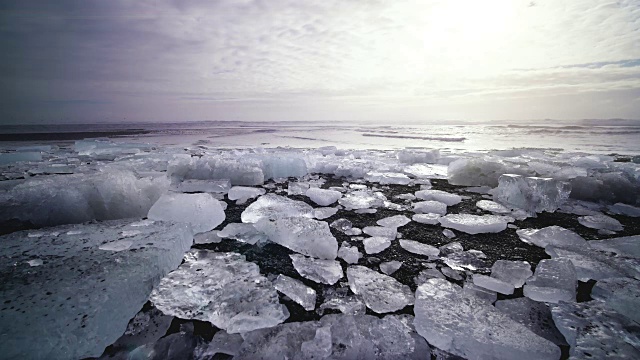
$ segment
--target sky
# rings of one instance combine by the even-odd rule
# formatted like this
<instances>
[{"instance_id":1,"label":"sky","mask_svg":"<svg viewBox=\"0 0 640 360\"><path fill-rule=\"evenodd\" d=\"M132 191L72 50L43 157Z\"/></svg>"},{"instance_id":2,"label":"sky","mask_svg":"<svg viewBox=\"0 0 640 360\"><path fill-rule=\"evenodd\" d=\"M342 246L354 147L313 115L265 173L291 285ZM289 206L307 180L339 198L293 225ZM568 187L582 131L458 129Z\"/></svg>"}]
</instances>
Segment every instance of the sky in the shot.
<instances>
[{"instance_id":1,"label":"sky","mask_svg":"<svg viewBox=\"0 0 640 360\"><path fill-rule=\"evenodd\" d=\"M640 0L388 0L236 0L108 0L58 0L54 1L4 0L0 4L0 124L79 123L156 121L163 122L213 120L267 121L334 121L411 122L456 120L624 118L640 119Z\"/></svg>"}]
</instances>

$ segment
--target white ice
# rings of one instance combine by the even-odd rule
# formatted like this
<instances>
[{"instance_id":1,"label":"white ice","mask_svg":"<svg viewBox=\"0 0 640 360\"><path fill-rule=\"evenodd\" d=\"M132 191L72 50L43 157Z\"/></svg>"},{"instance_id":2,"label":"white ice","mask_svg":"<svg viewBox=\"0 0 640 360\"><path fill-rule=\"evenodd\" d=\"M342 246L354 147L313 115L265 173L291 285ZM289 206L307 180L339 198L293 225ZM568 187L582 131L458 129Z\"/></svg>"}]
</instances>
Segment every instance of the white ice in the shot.
<instances>
[{"instance_id":1,"label":"white ice","mask_svg":"<svg viewBox=\"0 0 640 360\"><path fill-rule=\"evenodd\" d=\"M403 226L409 223L412 220L407 217L403 215L396 215L389 217L378 220L375 222L380 226L394 228L402 227Z\"/></svg>"},{"instance_id":2,"label":"white ice","mask_svg":"<svg viewBox=\"0 0 640 360\"><path fill-rule=\"evenodd\" d=\"M306 196L310 198L312 201L321 206L328 206L334 203L343 196L339 191L322 189L316 188L310 188L305 192Z\"/></svg>"},{"instance_id":3,"label":"white ice","mask_svg":"<svg viewBox=\"0 0 640 360\"><path fill-rule=\"evenodd\" d=\"M505 216L489 215L456 214L449 214L439 219L440 224L444 227L455 229L469 234L488 233L497 233L506 229L508 222L513 219Z\"/></svg>"},{"instance_id":4,"label":"white ice","mask_svg":"<svg viewBox=\"0 0 640 360\"><path fill-rule=\"evenodd\" d=\"M311 218L313 215L313 208L309 205L303 202L290 199L279 195L271 194L267 194L260 197L246 208L241 215L241 219L243 223L255 223L264 218L272 220L288 217L304 217Z\"/></svg>"},{"instance_id":5,"label":"white ice","mask_svg":"<svg viewBox=\"0 0 640 360\"><path fill-rule=\"evenodd\" d=\"M376 254L381 252L388 248L391 244L390 238L388 237L375 236L364 239L363 242L364 247L367 254Z\"/></svg>"},{"instance_id":6,"label":"white ice","mask_svg":"<svg viewBox=\"0 0 640 360\"><path fill-rule=\"evenodd\" d=\"M583 248L589 246L586 240L576 233L572 231L556 225L552 225L541 229L522 229L516 230L516 233L523 242L532 244L544 248L550 245L551 246L562 248Z\"/></svg>"},{"instance_id":7,"label":"white ice","mask_svg":"<svg viewBox=\"0 0 640 360\"><path fill-rule=\"evenodd\" d=\"M336 238L332 235L328 223L323 221L319 221L305 217L286 217L272 221L268 219L263 219L253 225L258 231L263 233L273 242L279 244L299 253L323 259L335 259L337 255L338 245Z\"/></svg>"},{"instance_id":8,"label":"white ice","mask_svg":"<svg viewBox=\"0 0 640 360\"><path fill-rule=\"evenodd\" d=\"M390 275L397 271L402 266L402 262L398 261L387 261L389 262L384 262L379 265L381 272L387 275Z\"/></svg>"},{"instance_id":9,"label":"white ice","mask_svg":"<svg viewBox=\"0 0 640 360\"><path fill-rule=\"evenodd\" d=\"M440 214L430 213L427 213L423 214L415 214L412 216L412 220L419 223L431 225L435 225L439 224L439 220L441 216Z\"/></svg>"},{"instance_id":10,"label":"white ice","mask_svg":"<svg viewBox=\"0 0 640 360\"><path fill-rule=\"evenodd\" d=\"M290 256L293 265L297 272L303 277L316 282L330 285L334 284L344 276L343 270L338 261L332 260L317 259L296 254L291 254Z\"/></svg>"},{"instance_id":11,"label":"white ice","mask_svg":"<svg viewBox=\"0 0 640 360\"><path fill-rule=\"evenodd\" d=\"M220 231L216 234L221 238L227 238L236 240L254 245L259 242L265 242L268 238L265 234L257 230L254 226L254 224L236 223L229 223Z\"/></svg>"},{"instance_id":12,"label":"white ice","mask_svg":"<svg viewBox=\"0 0 640 360\"><path fill-rule=\"evenodd\" d=\"M447 205L448 206L452 206L456 205L462 201L461 195L454 194L439 190L421 190L415 192L415 196L419 199L431 201L438 201Z\"/></svg>"},{"instance_id":13,"label":"white ice","mask_svg":"<svg viewBox=\"0 0 640 360\"><path fill-rule=\"evenodd\" d=\"M443 202L431 200L426 200L428 201L423 201L417 202L413 204L413 211L419 214L436 214L441 216L446 215L447 211L447 205Z\"/></svg>"},{"instance_id":14,"label":"white ice","mask_svg":"<svg viewBox=\"0 0 640 360\"><path fill-rule=\"evenodd\" d=\"M399 242L401 247L406 250L414 254L427 256L432 257L438 256L441 251L437 248L430 245L421 243L417 241L406 239L400 239Z\"/></svg>"},{"instance_id":15,"label":"white ice","mask_svg":"<svg viewBox=\"0 0 640 360\"><path fill-rule=\"evenodd\" d=\"M219 201L215 199L209 194L205 193L193 194L168 193L161 196L153 205L149 210L147 217L152 220L182 222L190 224L195 233L210 231L223 222L225 218L225 214Z\"/></svg>"},{"instance_id":16,"label":"white ice","mask_svg":"<svg viewBox=\"0 0 640 360\"><path fill-rule=\"evenodd\" d=\"M306 311L311 311L315 309L316 297L316 291L305 285L300 281L289 277L285 275L280 274L273 282L275 289L282 293L303 307Z\"/></svg>"},{"instance_id":17,"label":"white ice","mask_svg":"<svg viewBox=\"0 0 640 360\"><path fill-rule=\"evenodd\" d=\"M534 276L528 279L523 288L524 295L533 300L553 303L557 303L561 301L575 301L576 297L577 277L575 268L571 261L567 259L544 259L540 261L535 270Z\"/></svg>"},{"instance_id":18,"label":"white ice","mask_svg":"<svg viewBox=\"0 0 640 360\"><path fill-rule=\"evenodd\" d=\"M379 314L397 311L405 307L414 303L414 298L413 294L408 286L402 284L393 278L370 269L363 266L354 265L347 268L347 276L350 288L353 293L361 296L368 308Z\"/></svg>"},{"instance_id":19,"label":"white ice","mask_svg":"<svg viewBox=\"0 0 640 360\"><path fill-rule=\"evenodd\" d=\"M243 186L235 186L230 188L227 195L230 200L236 200L243 201L263 195L266 193L266 190L262 188L249 187Z\"/></svg>"}]
</instances>

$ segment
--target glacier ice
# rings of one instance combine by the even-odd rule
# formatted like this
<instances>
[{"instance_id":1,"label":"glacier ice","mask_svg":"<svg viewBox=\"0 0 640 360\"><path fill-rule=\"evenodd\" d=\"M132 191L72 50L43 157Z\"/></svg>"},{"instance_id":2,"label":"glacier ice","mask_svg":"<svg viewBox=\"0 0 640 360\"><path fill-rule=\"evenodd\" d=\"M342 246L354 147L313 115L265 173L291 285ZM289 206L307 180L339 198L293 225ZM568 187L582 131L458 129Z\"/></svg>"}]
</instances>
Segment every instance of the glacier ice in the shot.
<instances>
[{"instance_id":1,"label":"glacier ice","mask_svg":"<svg viewBox=\"0 0 640 360\"><path fill-rule=\"evenodd\" d=\"M0 290L0 301L5 304L0 311L0 350L3 356L9 358L80 358L100 356L105 348L123 334L130 320L138 312L161 277L177 267L194 240L187 225L158 222L145 226L131 227L131 221L118 220L78 225L68 225L45 229L40 237L28 237L28 232L17 232L0 237L1 249L0 273L3 280ZM98 249L104 244L119 240L121 232L133 229L140 230L138 234L128 237L129 249L122 251L107 251ZM41 266L31 267L26 262L35 259L44 260Z\"/></svg>"},{"instance_id":2,"label":"glacier ice","mask_svg":"<svg viewBox=\"0 0 640 360\"><path fill-rule=\"evenodd\" d=\"M613 214L623 215L631 217L640 217L640 208L626 204L622 203L615 203L615 204L608 206L608 211Z\"/></svg>"},{"instance_id":3,"label":"glacier ice","mask_svg":"<svg viewBox=\"0 0 640 360\"><path fill-rule=\"evenodd\" d=\"M509 295L513 294L514 290L514 286L511 284L497 278L484 275L480 274L473 274L473 283L476 285L502 294Z\"/></svg>"},{"instance_id":4,"label":"glacier ice","mask_svg":"<svg viewBox=\"0 0 640 360\"><path fill-rule=\"evenodd\" d=\"M358 228L354 228L352 223L348 220L343 218L340 218L331 223L329 227L334 228L347 235L353 236L357 236L362 234L362 230Z\"/></svg>"},{"instance_id":5,"label":"glacier ice","mask_svg":"<svg viewBox=\"0 0 640 360\"><path fill-rule=\"evenodd\" d=\"M380 193L374 193L369 191L363 190L359 190L348 193L338 200L339 204L345 207L346 210L353 210L375 208L384 206L384 201L387 199Z\"/></svg>"},{"instance_id":6,"label":"glacier ice","mask_svg":"<svg viewBox=\"0 0 640 360\"><path fill-rule=\"evenodd\" d=\"M321 206L328 206L334 203L343 196L339 191L322 189L316 188L310 188L306 191L305 195L311 199L312 201Z\"/></svg>"},{"instance_id":7,"label":"glacier ice","mask_svg":"<svg viewBox=\"0 0 640 360\"><path fill-rule=\"evenodd\" d=\"M491 267L491 277L501 280L517 288L522 287L527 279L532 276L531 266L528 262L524 261L497 260Z\"/></svg>"},{"instance_id":8,"label":"glacier ice","mask_svg":"<svg viewBox=\"0 0 640 360\"><path fill-rule=\"evenodd\" d=\"M520 175L512 174L505 174L499 177L499 184L497 188L492 191L495 200L505 205L535 213L544 211L553 212L556 210L568 199L571 192L571 185L566 182L556 180L552 178L524 177Z\"/></svg>"},{"instance_id":9,"label":"glacier ice","mask_svg":"<svg viewBox=\"0 0 640 360\"><path fill-rule=\"evenodd\" d=\"M578 280L583 281L588 281L589 279L600 280L612 277L631 277L640 278L640 265L637 259L630 258L625 256L612 257L589 248L568 250L549 246L545 251L553 258L566 259L572 262L575 268Z\"/></svg>"},{"instance_id":10,"label":"glacier ice","mask_svg":"<svg viewBox=\"0 0 640 360\"><path fill-rule=\"evenodd\" d=\"M273 282L275 289L284 294L303 307L306 311L311 311L315 309L316 297L316 291L303 284L301 281L291 278L285 275L280 274Z\"/></svg>"},{"instance_id":11,"label":"glacier ice","mask_svg":"<svg viewBox=\"0 0 640 360\"><path fill-rule=\"evenodd\" d=\"M509 171L507 167L501 162L488 159L476 158L466 159L462 158L451 162L448 166L448 182L453 185L476 186L487 186L494 187L498 186L498 178Z\"/></svg>"},{"instance_id":12,"label":"glacier ice","mask_svg":"<svg viewBox=\"0 0 640 360\"><path fill-rule=\"evenodd\" d=\"M238 200L241 202L245 201L249 199L257 197L265 194L267 190L260 188L241 186L235 186L230 188L227 195L230 200Z\"/></svg>"},{"instance_id":13,"label":"glacier ice","mask_svg":"<svg viewBox=\"0 0 640 360\"><path fill-rule=\"evenodd\" d=\"M421 335L433 346L456 355L471 359L558 359L560 355L560 349L549 341L535 334L519 323L512 320L507 316L482 300L474 296L465 295L459 287L441 279L431 279L419 286L416 292L416 303L414 307L415 316L414 323L417 332Z\"/></svg>"},{"instance_id":14,"label":"glacier ice","mask_svg":"<svg viewBox=\"0 0 640 360\"><path fill-rule=\"evenodd\" d=\"M578 222L583 226L595 229L617 231L623 231L623 225L617 220L611 217L601 214L597 215L593 215L583 216L578 218Z\"/></svg>"},{"instance_id":15,"label":"glacier ice","mask_svg":"<svg viewBox=\"0 0 640 360\"><path fill-rule=\"evenodd\" d=\"M452 239L456 237L456 235L452 230L448 229L444 229L442 232L444 236L448 237L446 238Z\"/></svg>"},{"instance_id":16,"label":"glacier ice","mask_svg":"<svg viewBox=\"0 0 640 360\"><path fill-rule=\"evenodd\" d=\"M264 218L272 220L288 217L306 217L311 218L313 215L313 207L303 202L290 199L289 198L274 194L267 194L260 197L246 208L241 215L241 219L243 223L255 223Z\"/></svg>"},{"instance_id":17,"label":"glacier ice","mask_svg":"<svg viewBox=\"0 0 640 360\"><path fill-rule=\"evenodd\" d=\"M412 253L425 256L434 257L439 255L440 251L439 249L433 246L426 244L421 243L417 241L406 239L400 239L399 242L401 247L406 250Z\"/></svg>"},{"instance_id":18,"label":"glacier ice","mask_svg":"<svg viewBox=\"0 0 640 360\"><path fill-rule=\"evenodd\" d=\"M221 253L205 250L192 250L185 255L183 263L175 270L162 279L157 287L153 290L149 299L163 313L185 319L196 319L210 322L217 327L225 330L229 333L241 333L257 329L275 326L288 318L289 313L285 306L279 303L279 298L271 282L260 274L260 270L256 264L246 261L244 256L236 253Z\"/></svg>"},{"instance_id":19,"label":"glacier ice","mask_svg":"<svg viewBox=\"0 0 640 360\"><path fill-rule=\"evenodd\" d=\"M535 270L534 276L528 279L523 288L524 295L533 300L553 303L557 303L561 301L575 301L576 297L577 277L575 268L572 262L567 259L545 259L540 261Z\"/></svg>"},{"instance_id":20,"label":"glacier ice","mask_svg":"<svg viewBox=\"0 0 640 360\"><path fill-rule=\"evenodd\" d=\"M315 219L322 220L330 217L336 214L339 210L339 208L335 207L322 207L320 208L314 208L313 211L313 216Z\"/></svg>"},{"instance_id":21,"label":"glacier ice","mask_svg":"<svg viewBox=\"0 0 640 360\"><path fill-rule=\"evenodd\" d=\"M551 246L562 248L583 248L588 246L587 241L575 232L556 225L552 225L541 229L522 229L516 230L516 233L523 242L532 244L544 248L550 245Z\"/></svg>"},{"instance_id":22,"label":"glacier ice","mask_svg":"<svg viewBox=\"0 0 640 360\"><path fill-rule=\"evenodd\" d=\"M397 311L405 307L414 303L414 296L409 287L402 284L393 278L370 269L363 266L355 265L347 268L347 276L350 289L355 295L360 295L369 309L379 314Z\"/></svg>"},{"instance_id":23,"label":"glacier ice","mask_svg":"<svg viewBox=\"0 0 640 360\"><path fill-rule=\"evenodd\" d=\"M17 162L37 162L42 161L42 154L39 152L15 152L11 153L0 153L0 166Z\"/></svg>"},{"instance_id":24,"label":"glacier ice","mask_svg":"<svg viewBox=\"0 0 640 360\"><path fill-rule=\"evenodd\" d=\"M205 193L193 194L169 193L161 196L153 205L149 210L147 217L152 220L168 221L189 223L195 233L210 231L223 222L225 218L225 213L219 201L215 199L209 194Z\"/></svg>"},{"instance_id":25,"label":"glacier ice","mask_svg":"<svg viewBox=\"0 0 640 360\"><path fill-rule=\"evenodd\" d=\"M367 226L362 229L363 232L368 235L376 237L384 237L390 239L395 239L397 235L397 229L395 228L376 226Z\"/></svg>"},{"instance_id":26,"label":"glacier ice","mask_svg":"<svg viewBox=\"0 0 640 360\"><path fill-rule=\"evenodd\" d=\"M483 210L499 214L507 214L511 213L511 210L500 204L496 202L488 200L481 200L476 203L477 207Z\"/></svg>"},{"instance_id":27,"label":"glacier ice","mask_svg":"<svg viewBox=\"0 0 640 360\"><path fill-rule=\"evenodd\" d=\"M525 297L501 300L496 301L494 305L496 309L502 312L508 316L513 320L523 325L537 335L542 337L558 345L568 345L564 337L557 328L554 323L549 305L542 302L537 302Z\"/></svg>"},{"instance_id":28,"label":"glacier ice","mask_svg":"<svg viewBox=\"0 0 640 360\"><path fill-rule=\"evenodd\" d=\"M506 229L508 222L513 218L495 215L483 215L461 214L448 214L439 219L440 224L444 227L450 228L470 234L487 233L497 233Z\"/></svg>"},{"instance_id":29,"label":"glacier ice","mask_svg":"<svg viewBox=\"0 0 640 360\"><path fill-rule=\"evenodd\" d=\"M621 255L637 258L640 258L640 235L635 235L633 236L621 237L602 240L595 240L589 241L590 247L597 250L615 253Z\"/></svg>"},{"instance_id":30,"label":"glacier ice","mask_svg":"<svg viewBox=\"0 0 640 360\"><path fill-rule=\"evenodd\" d=\"M200 192L219 193L224 194L228 193L231 187L230 181L227 179L221 179L219 180L185 180L179 183L175 187L176 191L183 192Z\"/></svg>"},{"instance_id":31,"label":"glacier ice","mask_svg":"<svg viewBox=\"0 0 640 360\"><path fill-rule=\"evenodd\" d=\"M367 254L375 254L379 253L388 248L391 244L390 237L374 236L364 239L363 242L364 247Z\"/></svg>"},{"instance_id":32,"label":"glacier ice","mask_svg":"<svg viewBox=\"0 0 640 360\"><path fill-rule=\"evenodd\" d=\"M228 238L251 244L253 245L259 242L263 242L268 239L266 235L255 228L254 224L236 223L229 223L220 231L216 234L221 238Z\"/></svg>"},{"instance_id":33,"label":"glacier ice","mask_svg":"<svg viewBox=\"0 0 640 360\"><path fill-rule=\"evenodd\" d=\"M452 206L456 205L462 201L462 199L460 195L450 193L440 190L420 190L415 192L416 198L429 201L437 201L445 204L448 206Z\"/></svg>"},{"instance_id":34,"label":"glacier ice","mask_svg":"<svg viewBox=\"0 0 640 360\"><path fill-rule=\"evenodd\" d=\"M415 164L420 163L429 164L433 164L437 163L440 158L440 151L437 149L430 150L422 149L404 149L396 152L396 156L400 163L409 164Z\"/></svg>"},{"instance_id":35,"label":"glacier ice","mask_svg":"<svg viewBox=\"0 0 640 360\"><path fill-rule=\"evenodd\" d=\"M385 185L392 184L403 185L407 185L410 181L409 177L401 173L393 173L387 172L383 173L379 172L369 172L364 177L367 181L379 183Z\"/></svg>"},{"instance_id":36,"label":"glacier ice","mask_svg":"<svg viewBox=\"0 0 640 360\"><path fill-rule=\"evenodd\" d=\"M263 219L253 225L259 232L263 233L273 242L305 255L311 256L323 259L334 259L337 257L338 245L336 238L332 235L328 223L323 221L319 221L305 217L286 217L272 221L268 219Z\"/></svg>"},{"instance_id":37,"label":"glacier ice","mask_svg":"<svg viewBox=\"0 0 640 360\"><path fill-rule=\"evenodd\" d=\"M624 278L610 278L599 280L592 289L591 296L594 299L599 300L604 302L606 306L640 324L640 313L637 311L640 306L640 281L632 278Z\"/></svg>"},{"instance_id":38,"label":"glacier ice","mask_svg":"<svg viewBox=\"0 0 640 360\"><path fill-rule=\"evenodd\" d=\"M238 353L244 341L244 340L240 334L230 334L223 330L221 330L217 332L216 331L210 343L206 344L202 344L200 349L196 348L194 352L194 359L208 359L213 358L217 354L224 354L232 356L236 356ZM206 348L203 347L206 345Z\"/></svg>"},{"instance_id":39,"label":"glacier ice","mask_svg":"<svg viewBox=\"0 0 640 360\"><path fill-rule=\"evenodd\" d=\"M343 270L338 261L333 260L317 259L296 254L291 254L290 256L293 266L298 273L303 277L316 282L330 285L334 284L344 276Z\"/></svg>"}]
</instances>

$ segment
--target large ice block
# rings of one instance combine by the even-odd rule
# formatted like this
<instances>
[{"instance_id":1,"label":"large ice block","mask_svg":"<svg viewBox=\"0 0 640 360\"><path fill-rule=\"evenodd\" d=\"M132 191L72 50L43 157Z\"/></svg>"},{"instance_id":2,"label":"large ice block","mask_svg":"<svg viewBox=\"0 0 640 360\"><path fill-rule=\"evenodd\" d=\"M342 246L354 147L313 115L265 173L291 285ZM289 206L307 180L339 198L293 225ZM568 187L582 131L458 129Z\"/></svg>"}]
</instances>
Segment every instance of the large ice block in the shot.
<instances>
[{"instance_id":1,"label":"large ice block","mask_svg":"<svg viewBox=\"0 0 640 360\"><path fill-rule=\"evenodd\" d=\"M306 196L310 198L312 201L321 206L328 206L334 203L343 196L339 191L322 189L316 188L310 188L305 192Z\"/></svg>"},{"instance_id":2,"label":"large ice block","mask_svg":"<svg viewBox=\"0 0 640 360\"><path fill-rule=\"evenodd\" d=\"M492 191L495 200L507 206L516 208L531 212L543 212L541 211L554 212L568 199L571 192L571 185L567 182L555 180L551 178L527 177L514 174L505 174L499 177L499 184L497 188Z\"/></svg>"},{"instance_id":3,"label":"large ice block","mask_svg":"<svg viewBox=\"0 0 640 360\"><path fill-rule=\"evenodd\" d=\"M290 256L293 265L296 270L301 276L313 281L329 285L333 285L344 276L343 270L338 261L333 260L317 259L297 254L291 254Z\"/></svg>"},{"instance_id":4,"label":"large ice block","mask_svg":"<svg viewBox=\"0 0 640 360\"><path fill-rule=\"evenodd\" d=\"M529 278L524 286L523 291L525 296L533 300L554 303L561 301L575 301L576 297L577 277L575 268L571 261L567 259L545 259L540 261L536 269L533 277Z\"/></svg>"},{"instance_id":5,"label":"large ice block","mask_svg":"<svg viewBox=\"0 0 640 360\"><path fill-rule=\"evenodd\" d=\"M313 217L313 207L303 202L290 199L279 195L271 194L267 194L260 197L245 209L241 215L241 219L243 223L255 223L264 218L272 220L287 217L305 217L309 218Z\"/></svg>"},{"instance_id":6,"label":"large ice block","mask_svg":"<svg viewBox=\"0 0 640 360\"><path fill-rule=\"evenodd\" d=\"M149 210L147 217L152 220L157 220L189 223L195 233L210 231L223 222L225 218L225 214L220 202L207 193L190 194L172 193L168 193L161 196L153 205Z\"/></svg>"},{"instance_id":7,"label":"large ice block","mask_svg":"<svg viewBox=\"0 0 640 360\"><path fill-rule=\"evenodd\" d=\"M288 217L278 219L274 221L264 219L254 224L255 228L266 235L270 241L279 244L299 253L323 259L335 259L337 255L338 245L336 238L332 235L328 223L323 221L319 221L305 217Z\"/></svg>"},{"instance_id":8,"label":"large ice block","mask_svg":"<svg viewBox=\"0 0 640 360\"><path fill-rule=\"evenodd\" d=\"M161 222L149 222L141 226L120 220L42 229L39 237L29 237L29 232L18 232L0 237L0 277L2 281L0 288L0 301L3 305L0 314L0 352L2 357L29 359L36 358L47 359L99 357L105 348L124 333L129 321L142 308L153 288L165 274L176 268L193 242L191 231L186 224L176 224ZM100 246L121 242L122 232L130 232L126 239L129 246L123 251L100 250ZM27 263L35 259L42 261L41 266L33 267Z\"/></svg>"}]
</instances>

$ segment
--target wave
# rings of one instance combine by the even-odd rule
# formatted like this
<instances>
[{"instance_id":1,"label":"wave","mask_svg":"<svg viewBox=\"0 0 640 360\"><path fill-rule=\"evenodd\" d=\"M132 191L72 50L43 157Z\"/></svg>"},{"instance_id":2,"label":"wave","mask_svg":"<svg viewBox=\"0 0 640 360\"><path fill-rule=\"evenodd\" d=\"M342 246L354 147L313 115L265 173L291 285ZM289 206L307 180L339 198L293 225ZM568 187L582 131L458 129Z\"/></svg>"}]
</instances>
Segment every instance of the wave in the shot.
<instances>
[{"instance_id":1,"label":"wave","mask_svg":"<svg viewBox=\"0 0 640 360\"><path fill-rule=\"evenodd\" d=\"M462 142L467 139L464 137L432 137L420 136L398 135L393 135L377 134L365 133L361 136L370 137L377 137L392 138L405 139L428 140L432 141L453 142Z\"/></svg>"}]
</instances>

